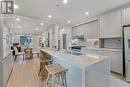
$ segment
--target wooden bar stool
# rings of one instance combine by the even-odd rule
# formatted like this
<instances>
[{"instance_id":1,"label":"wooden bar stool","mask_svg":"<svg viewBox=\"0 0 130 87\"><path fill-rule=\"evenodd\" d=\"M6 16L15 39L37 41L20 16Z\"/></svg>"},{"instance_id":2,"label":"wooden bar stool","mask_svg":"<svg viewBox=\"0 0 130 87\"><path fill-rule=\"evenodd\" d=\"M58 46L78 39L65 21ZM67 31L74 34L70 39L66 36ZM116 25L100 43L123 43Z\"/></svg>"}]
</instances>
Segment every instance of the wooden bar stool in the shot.
<instances>
[{"instance_id":1,"label":"wooden bar stool","mask_svg":"<svg viewBox=\"0 0 130 87\"><path fill-rule=\"evenodd\" d=\"M68 69L66 69L63 67L59 65L55 64L50 64L52 65L46 65L45 67L48 72L47 83L47 87L55 87L56 85L56 84L61 86L59 87L67 87L66 76L66 71L67 73Z\"/></svg>"},{"instance_id":2,"label":"wooden bar stool","mask_svg":"<svg viewBox=\"0 0 130 87\"><path fill-rule=\"evenodd\" d=\"M42 81L43 80L47 79L47 75L48 73L45 67L47 65L52 64L52 60L44 60L40 59L40 67L39 71L38 76L40 75L42 77Z\"/></svg>"},{"instance_id":3,"label":"wooden bar stool","mask_svg":"<svg viewBox=\"0 0 130 87\"><path fill-rule=\"evenodd\" d=\"M24 50L25 52L25 57L29 59L32 59L33 58L32 53L32 49L30 48L28 48Z\"/></svg>"}]
</instances>

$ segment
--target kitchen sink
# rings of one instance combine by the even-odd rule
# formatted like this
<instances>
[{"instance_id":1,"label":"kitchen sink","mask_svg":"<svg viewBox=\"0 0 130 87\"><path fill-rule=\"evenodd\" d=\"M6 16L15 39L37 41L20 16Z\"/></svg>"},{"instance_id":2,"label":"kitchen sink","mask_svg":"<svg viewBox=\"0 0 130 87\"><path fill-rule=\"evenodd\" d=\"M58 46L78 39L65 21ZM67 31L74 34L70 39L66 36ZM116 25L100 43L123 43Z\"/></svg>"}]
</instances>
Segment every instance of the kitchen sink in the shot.
<instances>
[{"instance_id":1,"label":"kitchen sink","mask_svg":"<svg viewBox=\"0 0 130 87\"><path fill-rule=\"evenodd\" d=\"M65 52L65 53L78 56L83 55L83 53L79 52L72 51L69 51Z\"/></svg>"}]
</instances>

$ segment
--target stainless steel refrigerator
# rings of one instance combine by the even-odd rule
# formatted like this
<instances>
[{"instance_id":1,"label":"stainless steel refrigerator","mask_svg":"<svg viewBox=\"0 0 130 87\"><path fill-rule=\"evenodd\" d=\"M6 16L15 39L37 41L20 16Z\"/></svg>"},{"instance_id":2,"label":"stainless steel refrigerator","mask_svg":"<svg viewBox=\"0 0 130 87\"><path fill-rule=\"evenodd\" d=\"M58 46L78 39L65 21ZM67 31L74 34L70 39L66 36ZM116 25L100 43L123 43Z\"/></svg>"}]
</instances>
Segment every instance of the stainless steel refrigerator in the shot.
<instances>
[{"instance_id":1,"label":"stainless steel refrigerator","mask_svg":"<svg viewBox=\"0 0 130 87\"><path fill-rule=\"evenodd\" d=\"M130 82L130 25L126 25L124 26L123 27L123 67L124 71L123 69L124 73L124 76L126 76L126 81Z\"/></svg>"}]
</instances>

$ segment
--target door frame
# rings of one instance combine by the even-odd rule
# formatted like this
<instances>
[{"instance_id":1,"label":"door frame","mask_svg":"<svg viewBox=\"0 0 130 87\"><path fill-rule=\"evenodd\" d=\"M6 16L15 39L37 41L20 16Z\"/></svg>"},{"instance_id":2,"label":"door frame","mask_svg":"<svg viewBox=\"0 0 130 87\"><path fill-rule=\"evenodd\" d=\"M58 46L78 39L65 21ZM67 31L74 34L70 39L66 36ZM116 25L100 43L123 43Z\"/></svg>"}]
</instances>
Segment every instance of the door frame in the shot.
<instances>
[{"instance_id":1,"label":"door frame","mask_svg":"<svg viewBox=\"0 0 130 87\"><path fill-rule=\"evenodd\" d=\"M124 31L126 27L130 27L130 23L129 25L124 25L122 30L123 42L123 75L125 78L126 74L126 67L125 62L126 64L125 57L125 45L124 41L125 43L124 35Z\"/></svg>"}]
</instances>

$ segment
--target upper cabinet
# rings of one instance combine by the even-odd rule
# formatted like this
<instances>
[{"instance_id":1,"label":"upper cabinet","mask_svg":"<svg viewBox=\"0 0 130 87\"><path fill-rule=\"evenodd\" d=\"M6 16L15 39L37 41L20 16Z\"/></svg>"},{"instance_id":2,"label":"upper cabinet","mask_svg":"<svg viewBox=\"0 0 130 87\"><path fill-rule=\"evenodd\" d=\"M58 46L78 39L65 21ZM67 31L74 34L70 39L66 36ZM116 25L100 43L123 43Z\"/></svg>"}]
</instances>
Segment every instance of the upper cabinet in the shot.
<instances>
[{"instance_id":1,"label":"upper cabinet","mask_svg":"<svg viewBox=\"0 0 130 87\"><path fill-rule=\"evenodd\" d=\"M99 38L100 28L100 24L99 20L95 20L95 21L89 23L83 24L75 27L74 26L72 30L72 34L73 38L75 36L85 35L83 36L87 39L94 39Z\"/></svg>"},{"instance_id":2,"label":"upper cabinet","mask_svg":"<svg viewBox=\"0 0 130 87\"><path fill-rule=\"evenodd\" d=\"M101 16L100 19L100 38L108 38L110 36L109 25L109 15L103 15L105 16Z\"/></svg>"},{"instance_id":3,"label":"upper cabinet","mask_svg":"<svg viewBox=\"0 0 130 87\"><path fill-rule=\"evenodd\" d=\"M123 9L122 13L122 17L123 25L127 25L130 24L130 8L127 8Z\"/></svg>"},{"instance_id":4,"label":"upper cabinet","mask_svg":"<svg viewBox=\"0 0 130 87\"><path fill-rule=\"evenodd\" d=\"M122 30L122 16L120 15L122 15L121 11L114 11L116 12L112 12L108 14L104 15L100 17L100 38L111 38L118 37L122 37L122 32L121 34Z\"/></svg>"},{"instance_id":5,"label":"upper cabinet","mask_svg":"<svg viewBox=\"0 0 130 87\"><path fill-rule=\"evenodd\" d=\"M95 39L99 38L100 34L100 24L99 20L92 22L86 25L87 32L86 33L86 38L89 39Z\"/></svg>"},{"instance_id":6,"label":"upper cabinet","mask_svg":"<svg viewBox=\"0 0 130 87\"><path fill-rule=\"evenodd\" d=\"M72 34L73 38L75 36L85 35L86 31L86 25L81 25L79 26L73 27L72 30Z\"/></svg>"}]
</instances>

